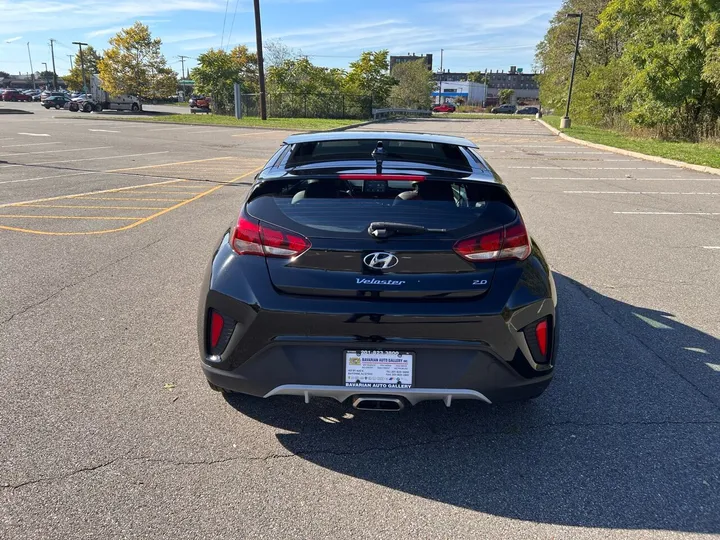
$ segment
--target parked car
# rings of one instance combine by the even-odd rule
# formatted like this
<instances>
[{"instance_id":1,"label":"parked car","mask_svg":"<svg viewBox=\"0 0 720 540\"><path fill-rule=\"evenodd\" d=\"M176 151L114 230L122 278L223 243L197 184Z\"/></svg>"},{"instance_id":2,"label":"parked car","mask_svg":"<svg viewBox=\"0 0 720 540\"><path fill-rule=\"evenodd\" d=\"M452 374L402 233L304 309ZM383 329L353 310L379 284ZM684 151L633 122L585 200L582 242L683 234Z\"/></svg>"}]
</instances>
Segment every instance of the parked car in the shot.
<instances>
[{"instance_id":1,"label":"parked car","mask_svg":"<svg viewBox=\"0 0 720 540\"><path fill-rule=\"evenodd\" d=\"M538 113L539 112L539 108L534 106L527 106L519 109L515 112L515 114L524 115L534 115Z\"/></svg>"},{"instance_id":2,"label":"parked car","mask_svg":"<svg viewBox=\"0 0 720 540\"><path fill-rule=\"evenodd\" d=\"M10 101L14 102L21 101L31 101L32 98L28 96L17 90L6 90L2 95L3 101Z\"/></svg>"},{"instance_id":3,"label":"parked car","mask_svg":"<svg viewBox=\"0 0 720 540\"><path fill-rule=\"evenodd\" d=\"M202 95L194 95L189 99L189 104L190 108L210 108L211 104L211 100L210 97Z\"/></svg>"},{"instance_id":4,"label":"parked car","mask_svg":"<svg viewBox=\"0 0 720 540\"><path fill-rule=\"evenodd\" d=\"M356 409L395 410L426 400L441 400L448 406L462 398L486 403L537 398L552 381L557 345L557 296L550 265L527 230L507 187L485 161L475 143L459 137L391 132L344 132L291 135L257 176L238 212L238 219L208 251L213 254L203 282L198 314L200 362L211 389L266 397L282 395L350 401Z\"/></svg>"},{"instance_id":5,"label":"parked car","mask_svg":"<svg viewBox=\"0 0 720 540\"><path fill-rule=\"evenodd\" d=\"M442 103L444 104L435 105L432 109L433 112L450 113L455 112L456 108L453 104L449 103Z\"/></svg>"},{"instance_id":6,"label":"parked car","mask_svg":"<svg viewBox=\"0 0 720 540\"><path fill-rule=\"evenodd\" d=\"M515 105L508 104L504 104L497 107L491 108L491 113L496 114L514 114L517 109Z\"/></svg>"},{"instance_id":7,"label":"parked car","mask_svg":"<svg viewBox=\"0 0 720 540\"><path fill-rule=\"evenodd\" d=\"M49 109L53 107L57 109L64 108L65 104L70 102L70 99L63 95L53 95L48 97L42 101L42 105L47 109Z\"/></svg>"}]
</instances>

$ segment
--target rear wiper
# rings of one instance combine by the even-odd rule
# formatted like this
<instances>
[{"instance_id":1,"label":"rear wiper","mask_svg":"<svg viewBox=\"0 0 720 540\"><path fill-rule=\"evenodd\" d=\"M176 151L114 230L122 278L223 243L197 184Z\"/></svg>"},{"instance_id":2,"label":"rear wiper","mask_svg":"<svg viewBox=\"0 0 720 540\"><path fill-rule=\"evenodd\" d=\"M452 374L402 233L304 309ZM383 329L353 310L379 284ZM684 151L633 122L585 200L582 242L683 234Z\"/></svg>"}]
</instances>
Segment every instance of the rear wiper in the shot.
<instances>
[{"instance_id":1,"label":"rear wiper","mask_svg":"<svg viewBox=\"0 0 720 540\"><path fill-rule=\"evenodd\" d=\"M423 226L409 224L388 222L372 222L368 228L368 233L377 238L386 238L395 234L403 234L408 235L428 233L443 233L447 232L447 229L430 229Z\"/></svg>"}]
</instances>

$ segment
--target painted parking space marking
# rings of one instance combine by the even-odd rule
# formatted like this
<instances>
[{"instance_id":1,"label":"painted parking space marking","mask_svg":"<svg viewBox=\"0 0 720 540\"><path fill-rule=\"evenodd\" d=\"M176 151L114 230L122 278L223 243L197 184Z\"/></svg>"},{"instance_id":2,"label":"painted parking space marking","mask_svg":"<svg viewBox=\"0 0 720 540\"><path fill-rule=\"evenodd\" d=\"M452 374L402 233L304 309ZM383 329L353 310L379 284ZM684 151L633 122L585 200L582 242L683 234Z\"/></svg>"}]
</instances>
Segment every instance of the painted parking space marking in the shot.
<instances>
[{"instance_id":1,"label":"painted parking space marking","mask_svg":"<svg viewBox=\"0 0 720 540\"><path fill-rule=\"evenodd\" d=\"M122 197L75 197L79 200L109 200L118 201L122 200L127 201L169 201L174 202L186 200L182 198L144 198Z\"/></svg>"},{"instance_id":2,"label":"painted parking space marking","mask_svg":"<svg viewBox=\"0 0 720 540\"><path fill-rule=\"evenodd\" d=\"M653 211L614 211L613 214L628 215L679 215L713 216L716 215L720 215L720 212L675 212Z\"/></svg>"},{"instance_id":3,"label":"painted parking space marking","mask_svg":"<svg viewBox=\"0 0 720 540\"><path fill-rule=\"evenodd\" d=\"M113 156L105 156L68 160L61 160L27 164L18 164L0 165L0 168L4 168L28 166L37 166L54 164L71 163L102 160L127 158L132 157L139 157L153 155L166 154L171 151L159 151L156 152L133 154ZM100 170L95 172L101 172Z\"/></svg>"},{"instance_id":4,"label":"painted parking space marking","mask_svg":"<svg viewBox=\"0 0 720 540\"><path fill-rule=\"evenodd\" d=\"M39 151L25 152L9 154L4 154L0 155L0 158L13 157L29 155L43 154L52 153L62 153L84 151L106 149L113 148L110 146L104 146L102 147L78 148L55 150L49 150Z\"/></svg>"},{"instance_id":5,"label":"painted parking space marking","mask_svg":"<svg viewBox=\"0 0 720 540\"><path fill-rule=\"evenodd\" d=\"M567 180L574 181L578 180L583 181L663 181L684 182L697 181L720 182L720 177L716 178L666 178L650 177L646 178L640 177L538 177L534 176L529 179L534 180Z\"/></svg>"},{"instance_id":6,"label":"painted parking space marking","mask_svg":"<svg viewBox=\"0 0 720 540\"><path fill-rule=\"evenodd\" d=\"M234 156L222 156L224 157L219 157L202 159L186 161L170 163L153 165L142 166L130 168L115 169L107 171L105 171L111 173L116 172L122 172L130 170L137 170L162 167L167 166L183 165L188 164L222 160L233 159Z\"/></svg>"},{"instance_id":7,"label":"painted parking space marking","mask_svg":"<svg viewBox=\"0 0 720 540\"><path fill-rule=\"evenodd\" d=\"M37 177L26 179L18 179L14 180L0 181L0 184L19 183L41 180L59 178L74 176L79 176L93 174L99 174L103 171L84 171L82 172L78 172L67 174L56 175Z\"/></svg>"},{"instance_id":8,"label":"painted parking space marking","mask_svg":"<svg viewBox=\"0 0 720 540\"><path fill-rule=\"evenodd\" d=\"M20 144L6 145L0 146L0 148L6 148L23 147L36 146L47 145L51 145L62 144L59 142L44 142L42 143L38 143Z\"/></svg>"},{"instance_id":9,"label":"painted parking space marking","mask_svg":"<svg viewBox=\"0 0 720 540\"><path fill-rule=\"evenodd\" d=\"M127 217L93 216L67 216L45 215L24 215L4 214L0 214L0 218L10 218L33 219L62 219L93 220L137 220L137 217Z\"/></svg>"},{"instance_id":10,"label":"painted parking space marking","mask_svg":"<svg viewBox=\"0 0 720 540\"><path fill-rule=\"evenodd\" d=\"M0 219L12 219L41 220L65 219L70 222L77 220L91 221L96 220L100 222L116 220L122 221L132 219L132 223L115 228L87 231L71 231L41 230L0 224L0 229L23 233L51 236L72 236L105 234L129 230L200 199L226 186L237 182L253 175L262 169L261 165L241 175L226 181L215 181L213 187L200 192L189 198L174 200L175 204L163 208L147 216L128 218L124 216L46 216L21 214L22 218L15 214L0 214ZM174 179L163 182L106 190L54 197L1 205L0 208L15 208L22 210L23 205L50 201L65 200L113 200L113 197L92 197L96 195L110 193L121 193L134 194L132 190L153 185L182 184L187 182L193 185L197 181L181 179ZM167 201L169 199L158 199Z\"/></svg>"},{"instance_id":11,"label":"painted parking space marking","mask_svg":"<svg viewBox=\"0 0 720 540\"><path fill-rule=\"evenodd\" d=\"M96 132L115 133L119 133L121 132L116 130L98 129L93 129L89 128L88 131L92 132Z\"/></svg>"},{"instance_id":12,"label":"painted parking space marking","mask_svg":"<svg viewBox=\"0 0 720 540\"><path fill-rule=\"evenodd\" d=\"M37 137L50 137L50 134L38 133L19 132L18 135L30 136Z\"/></svg>"},{"instance_id":13,"label":"painted parking space marking","mask_svg":"<svg viewBox=\"0 0 720 540\"><path fill-rule=\"evenodd\" d=\"M682 195L687 196L692 195L715 196L720 195L720 192L674 192L652 191L580 191L566 190L562 193L569 194L613 194L636 195Z\"/></svg>"},{"instance_id":14,"label":"painted parking space marking","mask_svg":"<svg viewBox=\"0 0 720 540\"><path fill-rule=\"evenodd\" d=\"M720 246L703 246L703 249L716 250L720 250Z\"/></svg>"},{"instance_id":15,"label":"painted parking space marking","mask_svg":"<svg viewBox=\"0 0 720 540\"><path fill-rule=\"evenodd\" d=\"M677 170L677 167L596 167L574 166L561 167L545 166L509 166L508 169L554 169L561 170L565 169L578 170Z\"/></svg>"},{"instance_id":16,"label":"painted parking space marking","mask_svg":"<svg viewBox=\"0 0 720 540\"><path fill-rule=\"evenodd\" d=\"M22 207L26 208L30 207L35 208L57 208L80 209L117 209L140 210L161 210L166 207L127 206L125 206L83 205L55 205L33 204L23 204Z\"/></svg>"}]
</instances>

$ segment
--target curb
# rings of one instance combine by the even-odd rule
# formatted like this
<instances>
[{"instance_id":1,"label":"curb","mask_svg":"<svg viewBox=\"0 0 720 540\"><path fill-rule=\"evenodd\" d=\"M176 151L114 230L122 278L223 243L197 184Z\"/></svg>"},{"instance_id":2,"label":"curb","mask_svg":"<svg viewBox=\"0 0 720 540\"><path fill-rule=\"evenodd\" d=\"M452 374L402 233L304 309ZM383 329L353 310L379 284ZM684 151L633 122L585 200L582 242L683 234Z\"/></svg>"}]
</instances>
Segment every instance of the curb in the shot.
<instances>
[{"instance_id":1,"label":"curb","mask_svg":"<svg viewBox=\"0 0 720 540\"><path fill-rule=\"evenodd\" d=\"M588 147L608 151L615 153L658 163L670 165L692 170L699 172L716 175L720 175L720 168L717 168L689 163L645 154L592 142L574 138L549 125L541 119L534 120L542 125L554 134L568 141Z\"/></svg>"},{"instance_id":2,"label":"curb","mask_svg":"<svg viewBox=\"0 0 720 540\"><path fill-rule=\"evenodd\" d=\"M101 121L108 121L129 122L153 124L184 126L192 127L193 126L224 128L235 129L275 131L303 132L307 133L343 131L379 122L379 120L374 120L341 126L325 130L313 130L275 127L251 126L244 126L208 123L189 123L166 121L147 120L141 117L129 117L121 118L115 117L89 116L85 115L83 116L71 116L70 119L83 120L91 119ZM68 117L53 116L54 119L67 119Z\"/></svg>"}]
</instances>

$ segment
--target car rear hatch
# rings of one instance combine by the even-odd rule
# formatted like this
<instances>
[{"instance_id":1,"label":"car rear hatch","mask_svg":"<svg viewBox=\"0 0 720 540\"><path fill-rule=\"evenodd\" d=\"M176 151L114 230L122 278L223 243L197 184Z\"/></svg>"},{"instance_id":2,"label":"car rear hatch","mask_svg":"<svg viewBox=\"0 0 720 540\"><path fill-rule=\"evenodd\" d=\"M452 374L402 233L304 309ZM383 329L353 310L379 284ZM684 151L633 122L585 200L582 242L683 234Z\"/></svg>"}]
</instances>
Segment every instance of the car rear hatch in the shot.
<instances>
[{"instance_id":1,"label":"car rear hatch","mask_svg":"<svg viewBox=\"0 0 720 540\"><path fill-rule=\"evenodd\" d=\"M276 289L286 294L333 297L420 299L448 300L479 297L490 289L501 246L507 226L518 222L519 216L504 187L494 184L450 178L428 179L422 176L354 174L328 178L298 177L264 182L254 190L234 234L234 247L239 253L254 236L262 243L271 280Z\"/></svg>"}]
</instances>

